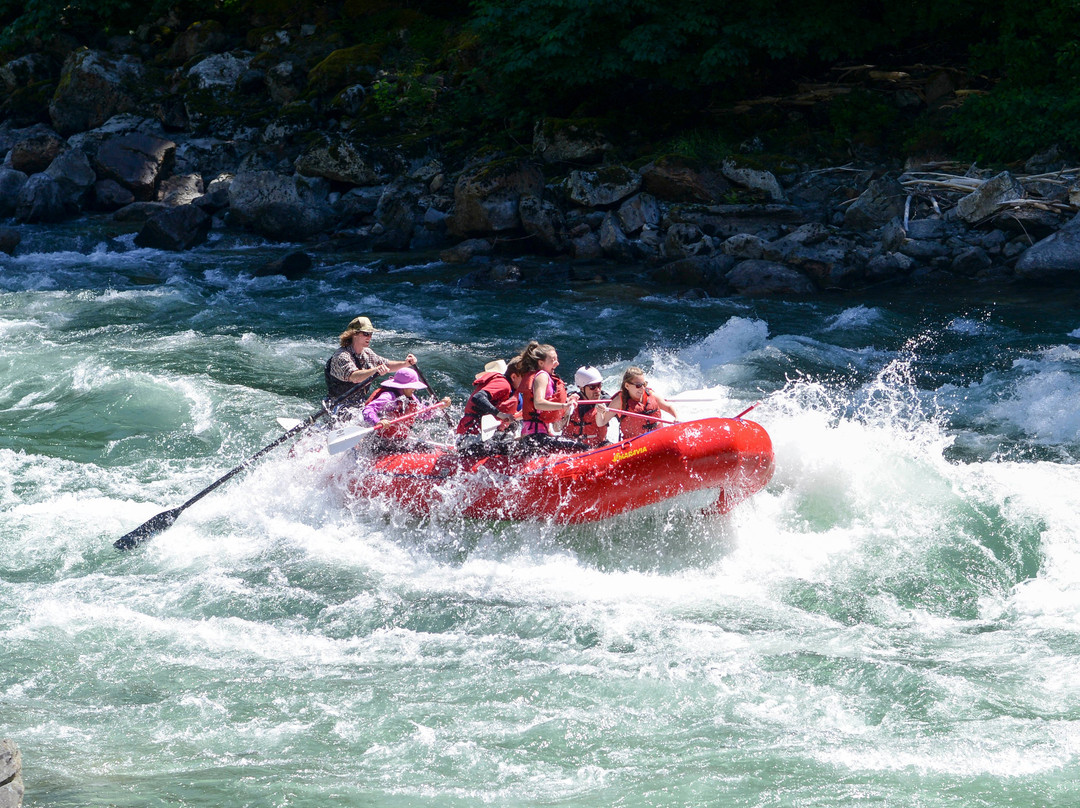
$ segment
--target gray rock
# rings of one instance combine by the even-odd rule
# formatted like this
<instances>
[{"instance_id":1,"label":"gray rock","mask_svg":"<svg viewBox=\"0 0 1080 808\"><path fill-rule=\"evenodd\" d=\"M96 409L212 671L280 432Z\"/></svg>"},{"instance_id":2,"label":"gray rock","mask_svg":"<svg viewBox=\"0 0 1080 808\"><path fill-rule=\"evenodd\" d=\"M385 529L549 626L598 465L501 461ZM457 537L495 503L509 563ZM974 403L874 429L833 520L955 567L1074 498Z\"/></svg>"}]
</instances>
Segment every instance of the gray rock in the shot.
<instances>
[{"instance_id":1,"label":"gray rock","mask_svg":"<svg viewBox=\"0 0 1080 808\"><path fill-rule=\"evenodd\" d=\"M166 206L159 202L151 202L135 201L115 211L112 217L114 221L126 223L144 223L161 211L166 209Z\"/></svg>"},{"instance_id":2,"label":"gray rock","mask_svg":"<svg viewBox=\"0 0 1080 808\"><path fill-rule=\"evenodd\" d=\"M726 179L734 183L750 189L762 191L774 202L783 202L787 199L775 175L766 170L740 166L733 160L724 160L722 167L722 173Z\"/></svg>"},{"instance_id":3,"label":"gray rock","mask_svg":"<svg viewBox=\"0 0 1080 808\"><path fill-rule=\"evenodd\" d=\"M493 242L487 239L468 239L442 251L439 258L447 263L466 263L476 256L490 254L493 250Z\"/></svg>"},{"instance_id":4,"label":"gray rock","mask_svg":"<svg viewBox=\"0 0 1080 808\"><path fill-rule=\"evenodd\" d=\"M8 93L27 87L32 84L50 80L56 76L57 72L55 63L47 55L40 53L31 53L5 63L0 68L0 80Z\"/></svg>"},{"instance_id":5,"label":"gray rock","mask_svg":"<svg viewBox=\"0 0 1080 808\"><path fill-rule=\"evenodd\" d=\"M187 75L192 87L197 90L208 90L220 96L234 91L240 78L250 66L251 58L245 55L237 55L233 53L223 53L209 56L189 69Z\"/></svg>"},{"instance_id":6,"label":"gray rock","mask_svg":"<svg viewBox=\"0 0 1080 808\"><path fill-rule=\"evenodd\" d=\"M519 230L522 226L519 210L520 198L530 195L541 197L544 185L543 175L534 164L516 160L505 160L479 167L460 176L454 188L454 204L448 225L449 232L456 237L502 233Z\"/></svg>"},{"instance_id":7,"label":"gray rock","mask_svg":"<svg viewBox=\"0 0 1080 808\"><path fill-rule=\"evenodd\" d=\"M647 193L638 193L622 202L617 211L617 215L623 231L628 234L636 234L646 225L654 227L660 223L660 209L655 197Z\"/></svg>"},{"instance_id":8,"label":"gray rock","mask_svg":"<svg viewBox=\"0 0 1080 808\"><path fill-rule=\"evenodd\" d=\"M1013 270L1018 278L1035 281L1046 281L1055 279L1080 277L1080 214L1069 222L1056 233L1038 242L1022 253ZM1007 255L1012 244L1007 244L1005 250Z\"/></svg>"},{"instance_id":9,"label":"gray rock","mask_svg":"<svg viewBox=\"0 0 1080 808\"><path fill-rule=\"evenodd\" d=\"M597 235L601 249L606 256L621 261L629 261L635 256L629 240L623 232L613 212L608 212Z\"/></svg>"},{"instance_id":10,"label":"gray rock","mask_svg":"<svg viewBox=\"0 0 1080 808\"><path fill-rule=\"evenodd\" d=\"M525 233L532 237L542 252L551 253L558 253L566 250L565 231L565 222L561 212L557 206L535 195L528 194L521 197L519 204L519 214Z\"/></svg>"},{"instance_id":11,"label":"gray rock","mask_svg":"<svg viewBox=\"0 0 1080 808\"><path fill-rule=\"evenodd\" d=\"M210 216L192 204L176 207L167 207L159 211L147 220L134 239L137 247L176 251L186 250L205 242L211 226Z\"/></svg>"},{"instance_id":12,"label":"gray rock","mask_svg":"<svg viewBox=\"0 0 1080 808\"><path fill-rule=\"evenodd\" d=\"M895 178L885 177L871 182L867 188L847 209L844 215L844 223L846 227L856 230L870 230L878 228L892 219L903 215L904 207L908 192Z\"/></svg>"},{"instance_id":13,"label":"gray rock","mask_svg":"<svg viewBox=\"0 0 1080 808\"><path fill-rule=\"evenodd\" d=\"M643 188L649 193L660 199L673 202L706 203L718 202L731 190L731 186L721 173L712 168L693 161L677 157L665 157L646 165L640 170Z\"/></svg>"},{"instance_id":14,"label":"gray rock","mask_svg":"<svg viewBox=\"0 0 1080 808\"><path fill-rule=\"evenodd\" d=\"M60 184L50 176L44 173L39 173L31 176L21 190L17 198L15 213L16 218L25 223L53 223L61 221L68 217L73 211L69 209L66 195Z\"/></svg>"},{"instance_id":15,"label":"gray rock","mask_svg":"<svg viewBox=\"0 0 1080 808\"><path fill-rule=\"evenodd\" d=\"M159 201L168 206L177 207L191 204L204 194L204 186L202 177L196 173L178 174L162 180L158 188L158 195Z\"/></svg>"},{"instance_id":16,"label":"gray rock","mask_svg":"<svg viewBox=\"0 0 1080 808\"><path fill-rule=\"evenodd\" d=\"M603 251L597 234L590 231L570 239L570 253L573 258L585 260L602 258Z\"/></svg>"},{"instance_id":17,"label":"gray rock","mask_svg":"<svg viewBox=\"0 0 1080 808\"><path fill-rule=\"evenodd\" d=\"M600 162L612 146L596 128L585 122L576 122L558 119L545 119L536 123L534 127L533 150L545 163L572 163L578 165L586 165Z\"/></svg>"},{"instance_id":18,"label":"gray rock","mask_svg":"<svg viewBox=\"0 0 1080 808\"><path fill-rule=\"evenodd\" d=\"M669 227L675 223L695 224L706 234L715 238L726 239L738 234L755 234L768 241L779 236L782 230L806 223L804 211L794 206L774 204L751 205L747 204L737 205L681 206L671 208L664 218L663 225Z\"/></svg>"},{"instance_id":19,"label":"gray rock","mask_svg":"<svg viewBox=\"0 0 1080 808\"><path fill-rule=\"evenodd\" d=\"M993 214L984 224L1014 235L1022 235L1033 241L1040 240L1059 230L1062 225L1062 216L1056 212L1034 208L1021 207L1015 208L1010 207Z\"/></svg>"},{"instance_id":20,"label":"gray rock","mask_svg":"<svg viewBox=\"0 0 1080 808\"><path fill-rule=\"evenodd\" d=\"M866 265L864 279L870 283L883 282L905 276L913 271L917 265L916 261L910 257L897 252L888 252L871 259Z\"/></svg>"},{"instance_id":21,"label":"gray rock","mask_svg":"<svg viewBox=\"0 0 1080 808\"><path fill-rule=\"evenodd\" d=\"M692 256L664 264L651 272L650 277L656 282L691 287L702 287L714 294L725 294L730 290L726 276L736 264L736 259L728 255L716 254Z\"/></svg>"},{"instance_id":22,"label":"gray rock","mask_svg":"<svg viewBox=\"0 0 1080 808\"><path fill-rule=\"evenodd\" d=\"M97 181L93 188L93 205L96 209L104 211L115 211L133 203L135 199L133 194L114 180L107 179Z\"/></svg>"},{"instance_id":23,"label":"gray rock","mask_svg":"<svg viewBox=\"0 0 1080 808\"><path fill-rule=\"evenodd\" d=\"M879 239L880 248L882 252L892 252L898 250L904 243L907 238L907 234L903 227L899 218L894 218L884 225L881 229Z\"/></svg>"},{"instance_id":24,"label":"gray rock","mask_svg":"<svg viewBox=\"0 0 1080 808\"><path fill-rule=\"evenodd\" d=\"M156 198L159 179L171 170L175 157L176 143L139 132L107 138L100 146L95 157L95 167L100 179L112 179L130 190L138 201L151 201Z\"/></svg>"},{"instance_id":25,"label":"gray rock","mask_svg":"<svg viewBox=\"0 0 1080 808\"><path fill-rule=\"evenodd\" d=\"M975 224L993 215L1008 203L1025 197L1025 189L1009 172L1004 171L984 182L974 191L958 200L955 210L956 216L970 224Z\"/></svg>"},{"instance_id":26,"label":"gray rock","mask_svg":"<svg viewBox=\"0 0 1080 808\"><path fill-rule=\"evenodd\" d=\"M678 259L711 251L712 243L702 246L706 237L700 228L695 225L686 223L675 223L668 228L664 236L663 246L665 255L672 259Z\"/></svg>"},{"instance_id":27,"label":"gray rock","mask_svg":"<svg viewBox=\"0 0 1080 808\"><path fill-rule=\"evenodd\" d=\"M75 209L82 208L96 181L96 175L85 152L77 149L71 149L62 153L54 159L45 172L58 182L64 192L68 206Z\"/></svg>"},{"instance_id":28,"label":"gray rock","mask_svg":"<svg viewBox=\"0 0 1080 808\"><path fill-rule=\"evenodd\" d=\"M301 177L288 177L269 171L252 171L238 173L229 186L229 217L237 224L248 227L269 238L283 240L304 239L326 229L332 221L332 212L326 202L325 189L306 181Z\"/></svg>"},{"instance_id":29,"label":"gray rock","mask_svg":"<svg viewBox=\"0 0 1080 808\"><path fill-rule=\"evenodd\" d=\"M0 251L10 255L14 255L16 249L21 241L21 234L16 228L4 226L0 226Z\"/></svg>"},{"instance_id":30,"label":"gray rock","mask_svg":"<svg viewBox=\"0 0 1080 808\"><path fill-rule=\"evenodd\" d=\"M78 50L71 53L65 61L57 89L49 106L49 112L53 125L60 134L65 136L99 127L118 113L131 112L138 107L138 94L134 86L145 75L142 63L133 57L127 56L115 58L97 50Z\"/></svg>"},{"instance_id":31,"label":"gray rock","mask_svg":"<svg viewBox=\"0 0 1080 808\"><path fill-rule=\"evenodd\" d=\"M810 279L797 270L780 263L762 260L748 260L738 263L725 277L734 293L749 296L788 295L806 295L816 292L816 287Z\"/></svg>"},{"instance_id":32,"label":"gray rock","mask_svg":"<svg viewBox=\"0 0 1080 808\"><path fill-rule=\"evenodd\" d=\"M8 168L0 168L0 216L8 216L12 214L17 206L19 194L29 179L25 173Z\"/></svg>"},{"instance_id":33,"label":"gray rock","mask_svg":"<svg viewBox=\"0 0 1080 808\"><path fill-rule=\"evenodd\" d=\"M306 150L294 163L296 171L304 176L318 176L334 181L359 186L369 186L379 184L382 178L379 164L347 138L337 138L323 138L317 143Z\"/></svg>"},{"instance_id":34,"label":"gray rock","mask_svg":"<svg viewBox=\"0 0 1080 808\"><path fill-rule=\"evenodd\" d=\"M4 738L0 743L0 808L17 808L21 805L25 790L22 775L22 762L21 753L14 741Z\"/></svg>"},{"instance_id":35,"label":"gray rock","mask_svg":"<svg viewBox=\"0 0 1080 808\"><path fill-rule=\"evenodd\" d=\"M376 240L376 247L389 250L408 250L416 223L415 205L418 194L417 188L411 185L405 180L396 180L386 187L378 202L374 215L376 222L383 226L384 230Z\"/></svg>"},{"instance_id":36,"label":"gray rock","mask_svg":"<svg viewBox=\"0 0 1080 808\"><path fill-rule=\"evenodd\" d=\"M287 254L281 258L271 262L256 270L253 274L260 277L277 275L281 275L290 280L297 280L308 274L313 264L311 257L305 253L298 250Z\"/></svg>"},{"instance_id":37,"label":"gray rock","mask_svg":"<svg viewBox=\"0 0 1080 808\"><path fill-rule=\"evenodd\" d=\"M970 247L954 257L950 269L957 274L967 276L974 276L986 271L992 266L992 260L985 250L978 247Z\"/></svg>"},{"instance_id":38,"label":"gray rock","mask_svg":"<svg viewBox=\"0 0 1080 808\"><path fill-rule=\"evenodd\" d=\"M756 235L750 234L737 234L724 241L720 246L720 252L738 259L744 260L759 259L763 257L766 246L766 242Z\"/></svg>"},{"instance_id":39,"label":"gray rock","mask_svg":"<svg viewBox=\"0 0 1080 808\"><path fill-rule=\"evenodd\" d=\"M908 239L900 249L899 251L904 254L923 263L927 263L933 259L944 256L948 254L948 249L941 243L937 241L918 239Z\"/></svg>"},{"instance_id":40,"label":"gray rock","mask_svg":"<svg viewBox=\"0 0 1080 808\"><path fill-rule=\"evenodd\" d=\"M605 209L616 206L623 200L638 191L642 183L641 174L631 168L620 165L613 165L597 170L572 170L567 180L567 188L569 197L574 203L585 207Z\"/></svg>"},{"instance_id":41,"label":"gray rock","mask_svg":"<svg viewBox=\"0 0 1080 808\"><path fill-rule=\"evenodd\" d=\"M932 219L915 219L909 222L907 233L908 237L914 239L941 239L949 236L953 229L949 222L939 218Z\"/></svg>"}]
</instances>

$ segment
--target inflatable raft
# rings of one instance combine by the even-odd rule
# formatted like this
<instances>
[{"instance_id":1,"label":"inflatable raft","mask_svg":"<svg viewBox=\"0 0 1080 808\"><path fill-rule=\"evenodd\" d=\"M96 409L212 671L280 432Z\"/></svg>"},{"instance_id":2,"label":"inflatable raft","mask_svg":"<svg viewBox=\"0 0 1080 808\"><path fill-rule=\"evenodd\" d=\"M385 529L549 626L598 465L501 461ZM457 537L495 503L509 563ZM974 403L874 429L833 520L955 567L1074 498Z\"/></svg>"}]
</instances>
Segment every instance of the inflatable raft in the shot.
<instances>
[{"instance_id":1,"label":"inflatable raft","mask_svg":"<svg viewBox=\"0 0 1080 808\"><path fill-rule=\"evenodd\" d=\"M361 459L347 487L354 497L386 497L409 512L422 516L437 512L448 512L485 520L549 520L559 523L594 522L693 492L706 492L706 503L722 514L763 488L772 476L774 460L771 440L763 427L749 420L724 418L709 418L665 426L627 441L576 454L554 454L522 458L499 456L471 458L452 452L411 453Z\"/></svg>"}]
</instances>

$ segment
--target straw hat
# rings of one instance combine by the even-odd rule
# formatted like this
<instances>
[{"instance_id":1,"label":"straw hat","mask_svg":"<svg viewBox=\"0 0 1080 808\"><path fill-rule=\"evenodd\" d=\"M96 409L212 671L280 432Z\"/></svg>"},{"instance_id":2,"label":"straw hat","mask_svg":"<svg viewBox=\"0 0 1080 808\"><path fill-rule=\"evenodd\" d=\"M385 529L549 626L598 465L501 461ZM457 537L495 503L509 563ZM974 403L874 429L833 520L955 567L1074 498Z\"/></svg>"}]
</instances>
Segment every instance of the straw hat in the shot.
<instances>
[{"instance_id":1,"label":"straw hat","mask_svg":"<svg viewBox=\"0 0 1080 808\"><path fill-rule=\"evenodd\" d=\"M503 359L499 359L487 363L484 367L484 372L496 372L501 374L505 374L507 368L507 364Z\"/></svg>"},{"instance_id":2,"label":"straw hat","mask_svg":"<svg viewBox=\"0 0 1080 808\"><path fill-rule=\"evenodd\" d=\"M348 330L354 330L368 332L368 333L373 332L375 328L369 318L365 316L359 316L350 321L348 326Z\"/></svg>"}]
</instances>

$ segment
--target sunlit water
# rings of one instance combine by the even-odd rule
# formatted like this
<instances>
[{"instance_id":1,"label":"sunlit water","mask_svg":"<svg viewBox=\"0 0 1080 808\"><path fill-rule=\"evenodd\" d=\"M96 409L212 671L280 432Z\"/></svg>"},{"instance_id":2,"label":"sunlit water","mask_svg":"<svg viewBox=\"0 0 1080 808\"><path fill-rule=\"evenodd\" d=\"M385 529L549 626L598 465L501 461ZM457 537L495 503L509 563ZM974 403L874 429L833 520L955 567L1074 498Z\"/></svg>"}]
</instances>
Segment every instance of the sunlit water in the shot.
<instances>
[{"instance_id":1,"label":"sunlit water","mask_svg":"<svg viewBox=\"0 0 1080 808\"><path fill-rule=\"evenodd\" d=\"M130 238L80 227L31 231L18 258L0 257L0 731L23 749L28 806L897 806L1076 806L1080 800L1080 310L1071 298L936 300L933 290L873 299L683 301L659 289L561 280L503 292L458 288L459 270L433 265L394 267L367 257L319 256L310 277L297 281L252 274L281 251L258 243L219 242L182 256L132 248ZM760 399L752 417L770 430L777 470L768 488L724 518L662 508L583 528L414 518L379 502L345 500L349 455L312 464L313 435L274 453L186 511L172 528L126 554L111 542L159 512L178 505L281 434L275 419L313 413L322 392L321 366L347 321L366 313L380 329L374 348L393 359L413 350L437 392L461 403L481 365L535 337L558 346L565 378L586 361L600 366L612 390L626 365L641 364L660 391L711 396L680 415L734 414Z\"/></svg>"}]
</instances>

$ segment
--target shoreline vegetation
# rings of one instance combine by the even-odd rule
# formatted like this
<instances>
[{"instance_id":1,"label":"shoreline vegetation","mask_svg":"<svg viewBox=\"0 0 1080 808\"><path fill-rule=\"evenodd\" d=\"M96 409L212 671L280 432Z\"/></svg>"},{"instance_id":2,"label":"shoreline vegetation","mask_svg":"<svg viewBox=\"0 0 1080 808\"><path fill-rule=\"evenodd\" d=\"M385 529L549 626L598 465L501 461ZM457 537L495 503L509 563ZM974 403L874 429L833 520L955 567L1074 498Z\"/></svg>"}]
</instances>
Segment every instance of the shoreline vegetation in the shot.
<instances>
[{"instance_id":1,"label":"shoreline vegetation","mask_svg":"<svg viewBox=\"0 0 1080 808\"><path fill-rule=\"evenodd\" d=\"M890 285L1071 284L1080 268L1080 166L1072 129L1057 124L1072 98L1052 95L1080 70L1064 57L1040 68L1015 39L1024 32L1058 55L1071 52L1057 27L1078 11L1055 1L1029 20L1003 7L997 17L893 20L884 7L870 14L856 43L842 9L788 8L779 22L754 4L739 12L749 27L737 37L717 22L724 9L669 0L648 14L634 4L584 4L568 19L558 3L387 3L377 0L283 7L270 3L157 3L140 10L115 1L78 5L0 2L0 218L0 250L18 255L23 225L48 224L85 216L108 217L135 235L135 246L183 251L197 246L214 230L239 229L290 245L266 272L296 277L311 269L313 252L340 251L438 255L444 263L470 269L459 282L473 286L514 286L586 265L633 266L643 278L696 296L801 295ZM897 58L952 56L893 67ZM813 32L802 24L813 14L823 15Z\"/></svg>"}]
</instances>

